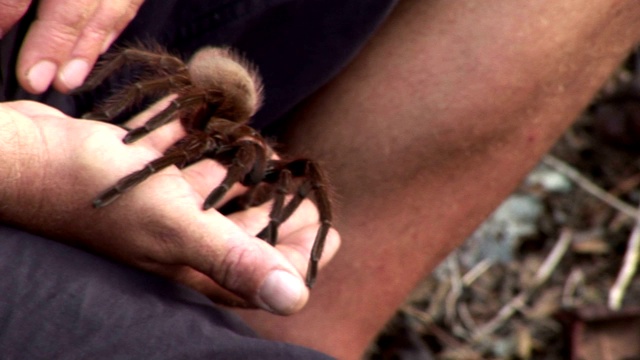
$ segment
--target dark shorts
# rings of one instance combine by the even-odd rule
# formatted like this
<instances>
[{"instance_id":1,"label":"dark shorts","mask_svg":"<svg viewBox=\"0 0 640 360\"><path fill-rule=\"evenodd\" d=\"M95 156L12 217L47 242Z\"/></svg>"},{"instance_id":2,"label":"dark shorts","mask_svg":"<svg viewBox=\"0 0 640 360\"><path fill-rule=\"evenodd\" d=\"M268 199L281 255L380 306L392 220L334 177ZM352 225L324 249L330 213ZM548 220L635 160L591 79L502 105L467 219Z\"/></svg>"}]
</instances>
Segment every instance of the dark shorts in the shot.
<instances>
[{"instance_id":1,"label":"dark shorts","mask_svg":"<svg viewBox=\"0 0 640 360\"><path fill-rule=\"evenodd\" d=\"M64 245L8 227L0 227L0 359L130 358L135 359L174 358L249 359L313 359L326 357L307 349L260 339L235 316L216 307L198 293L160 278ZM307 97L325 84L349 62L392 7L393 0L147 0L137 17L124 33L118 43L152 40L186 57L203 45L222 45L236 47L258 66L264 78L266 93L265 105L255 119L254 126L277 128L278 122ZM24 20L2 39L0 46L0 100L35 99L57 107L70 115L78 115L105 94L97 93L88 98L79 99L51 91L39 96L29 95L17 86L14 73L17 50L34 12L30 11Z\"/></svg>"},{"instance_id":2,"label":"dark shorts","mask_svg":"<svg viewBox=\"0 0 640 360\"><path fill-rule=\"evenodd\" d=\"M0 358L5 359L252 359L325 359L325 356L304 348L260 339L235 316L214 306L207 298L191 290L158 277L46 239L5 227L0 227L0 325Z\"/></svg>"}]
</instances>

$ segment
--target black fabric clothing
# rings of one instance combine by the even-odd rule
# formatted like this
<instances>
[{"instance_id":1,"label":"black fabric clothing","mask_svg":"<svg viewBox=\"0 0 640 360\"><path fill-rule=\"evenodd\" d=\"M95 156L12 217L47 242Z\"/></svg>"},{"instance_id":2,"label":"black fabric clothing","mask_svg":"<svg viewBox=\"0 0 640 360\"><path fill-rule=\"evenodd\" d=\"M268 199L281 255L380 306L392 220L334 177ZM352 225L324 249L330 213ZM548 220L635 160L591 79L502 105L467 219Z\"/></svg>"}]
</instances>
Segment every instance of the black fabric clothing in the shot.
<instances>
[{"instance_id":1,"label":"black fabric clothing","mask_svg":"<svg viewBox=\"0 0 640 360\"><path fill-rule=\"evenodd\" d=\"M217 0L149 0L144 3L137 16L114 45L121 46L138 42L155 42L165 47L171 52L187 58L200 47L208 45L233 47L258 67L264 81L265 101L261 109L252 120L252 126L259 129L273 124L333 77L349 62L391 10L397 0ZM18 87L14 73L17 49L28 27L28 22L24 21L3 40L0 48L2 87L0 101L18 99L36 99L56 107L70 115L77 116L90 110L94 103L103 99L112 88L87 97L70 97L62 95L52 90L43 95L33 96Z\"/></svg>"},{"instance_id":2,"label":"black fabric clothing","mask_svg":"<svg viewBox=\"0 0 640 360\"><path fill-rule=\"evenodd\" d=\"M158 277L62 244L7 227L0 226L0 359L7 359L325 359L325 355L301 347L260 339L234 315L217 307L196 292ZM277 127L279 120L338 73L353 57L396 3L391 0L147 0L115 46L153 41L186 58L200 47L210 45L235 47L258 67L264 79L266 96L264 105L253 121L255 128ZM23 99L37 100L56 107L70 115L77 116L89 110L94 103L104 98L111 89L107 87L83 96L67 96L52 90L36 96L27 93L17 85L14 69L20 44L35 14L36 1L28 13L0 42L0 101Z\"/></svg>"},{"instance_id":3,"label":"black fabric clothing","mask_svg":"<svg viewBox=\"0 0 640 360\"><path fill-rule=\"evenodd\" d=\"M46 239L6 227L0 227L0 336L0 359L274 359L326 359L323 355L304 348L257 338L254 333L235 316L212 305L208 299L196 292L158 277Z\"/></svg>"}]
</instances>

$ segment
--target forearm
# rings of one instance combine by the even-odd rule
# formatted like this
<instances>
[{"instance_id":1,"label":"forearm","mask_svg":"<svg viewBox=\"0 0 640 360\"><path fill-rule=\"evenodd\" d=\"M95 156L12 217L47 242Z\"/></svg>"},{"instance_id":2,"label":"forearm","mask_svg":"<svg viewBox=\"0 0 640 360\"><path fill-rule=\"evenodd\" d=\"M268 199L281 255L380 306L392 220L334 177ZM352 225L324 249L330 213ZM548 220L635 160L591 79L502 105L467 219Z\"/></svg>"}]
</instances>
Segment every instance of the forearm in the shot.
<instances>
[{"instance_id":1,"label":"forearm","mask_svg":"<svg viewBox=\"0 0 640 360\"><path fill-rule=\"evenodd\" d=\"M286 137L294 152L303 152L328 163L339 207L336 224L344 238L342 249L313 293L309 308L300 315L273 324L262 319L257 327L269 336L310 345L346 358L354 355L354 348L365 346L420 278L465 238L516 185L586 105L595 92L639 37L640 6L631 1L608 1L507 2L498 0L479 3L468 1L405 1L352 65L311 102Z\"/></svg>"}]
</instances>

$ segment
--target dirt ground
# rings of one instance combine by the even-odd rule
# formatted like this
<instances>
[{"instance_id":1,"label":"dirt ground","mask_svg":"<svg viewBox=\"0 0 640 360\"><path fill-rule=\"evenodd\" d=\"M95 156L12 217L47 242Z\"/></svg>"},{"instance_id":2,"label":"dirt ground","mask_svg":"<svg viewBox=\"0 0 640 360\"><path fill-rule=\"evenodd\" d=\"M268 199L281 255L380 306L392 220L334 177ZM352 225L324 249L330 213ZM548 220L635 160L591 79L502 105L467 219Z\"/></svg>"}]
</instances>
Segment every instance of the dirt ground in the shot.
<instances>
[{"instance_id":1,"label":"dirt ground","mask_svg":"<svg viewBox=\"0 0 640 360\"><path fill-rule=\"evenodd\" d=\"M430 277L425 280L401 309L372 347L369 359L640 359L640 276L635 275L640 243L640 230L637 209L640 199L640 92L637 56L632 56L627 63L606 85L590 107L514 193L469 239L464 246L449 257Z\"/></svg>"}]
</instances>

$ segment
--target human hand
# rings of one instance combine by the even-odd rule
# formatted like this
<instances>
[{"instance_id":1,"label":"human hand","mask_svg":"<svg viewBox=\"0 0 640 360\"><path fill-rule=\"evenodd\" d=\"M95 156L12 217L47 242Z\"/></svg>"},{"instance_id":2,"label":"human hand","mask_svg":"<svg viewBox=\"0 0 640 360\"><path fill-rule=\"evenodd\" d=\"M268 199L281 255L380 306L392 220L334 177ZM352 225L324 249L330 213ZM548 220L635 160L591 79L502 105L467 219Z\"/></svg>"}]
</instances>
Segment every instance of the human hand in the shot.
<instances>
[{"instance_id":1,"label":"human hand","mask_svg":"<svg viewBox=\"0 0 640 360\"><path fill-rule=\"evenodd\" d=\"M19 53L17 68L17 78L22 87L35 94L44 92L53 83L58 91L66 92L81 85L100 54L104 52L134 17L144 0L41 0L38 5L36 19L30 26ZM24 14L31 3L31 0L0 1L0 36L8 31Z\"/></svg>"},{"instance_id":2,"label":"human hand","mask_svg":"<svg viewBox=\"0 0 640 360\"><path fill-rule=\"evenodd\" d=\"M201 211L203 199L224 176L224 168L209 159L180 170L170 167L156 174L103 209L92 209L91 202L95 196L123 176L141 168L184 134L178 121L167 125L133 144L123 145L124 130L106 123L73 119L45 105L27 101L0 104L0 148L5 159L0 165L0 175L5 180L0 192L0 219L38 233L104 254L149 271L155 272L190 285L218 302L253 305L280 314L290 314L302 309L309 294L304 282L309 253L318 227L318 215L314 205L308 201L281 227L278 245L274 248L253 236L268 223L268 205L248 209L225 217L215 210ZM339 243L339 236L333 229L328 236L321 267L334 255ZM229 196L238 195L243 189L235 187ZM132 122L143 122L143 115Z\"/></svg>"}]
</instances>

